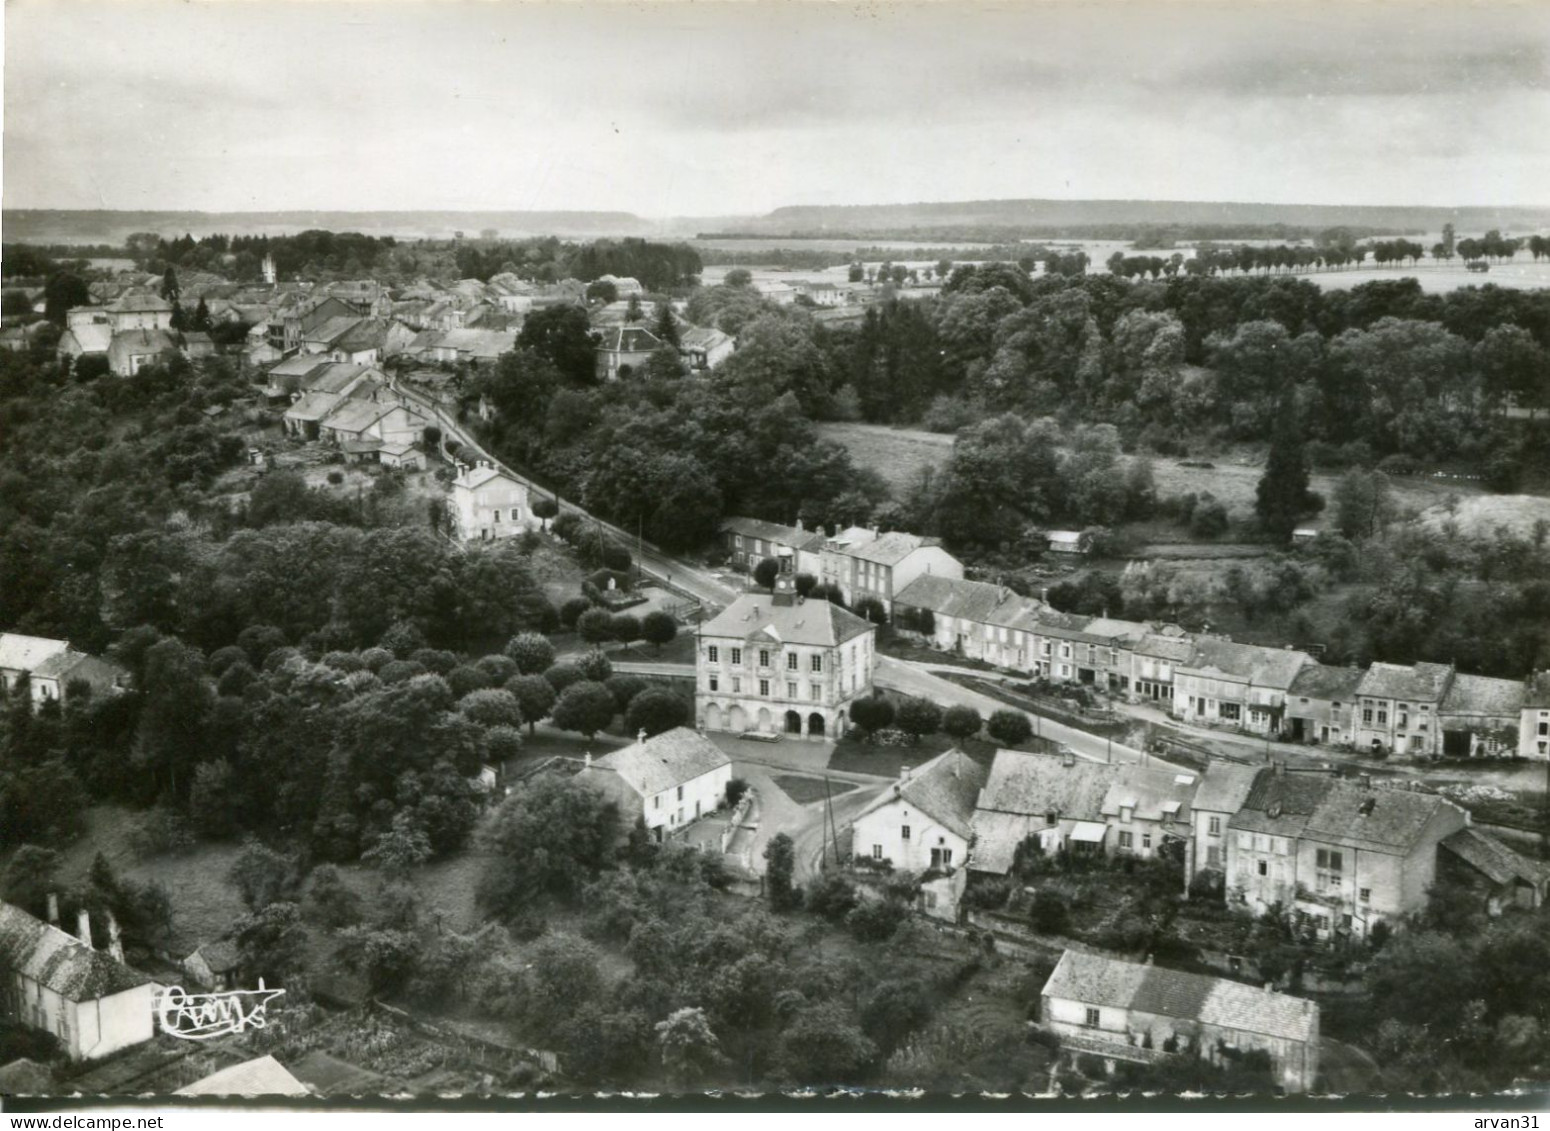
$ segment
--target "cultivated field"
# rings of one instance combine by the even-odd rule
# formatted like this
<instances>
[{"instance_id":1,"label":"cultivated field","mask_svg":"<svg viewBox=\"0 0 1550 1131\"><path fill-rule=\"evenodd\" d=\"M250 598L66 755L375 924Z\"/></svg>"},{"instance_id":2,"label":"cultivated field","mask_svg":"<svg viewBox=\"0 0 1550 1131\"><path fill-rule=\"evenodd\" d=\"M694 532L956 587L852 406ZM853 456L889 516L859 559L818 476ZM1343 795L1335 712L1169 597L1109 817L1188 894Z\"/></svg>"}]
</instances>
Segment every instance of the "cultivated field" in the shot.
<instances>
[{"instance_id":1,"label":"cultivated field","mask_svg":"<svg viewBox=\"0 0 1550 1131\"><path fill-rule=\"evenodd\" d=\"M924 467L942 468L951 453L953 439L950 435L856 423L820 423L821 435L846 447L858 465L873 468L889 482L897 494L906 491ZM1262 472L1263 451L1246 447L1212 459L1213 468L1182 466L1179 460L1150 456L1159 493L1163 496L1211 492L1232 512L1242 515L1252 510L1257 482ZM1396 478L1392 482L1398 506L1422 512L1439 507L1450 493L1466 502L1476 499L1493 504L1493 516L1516 509L1509 502L1522 496L1491 496L1473 484L1450 479ZM1317 473L1312 476L1312 488L1330 498L1338 476ZM1538 499L1527 524L1540 514L1539 504L1548 502Z\"/></svg>"},{"instance_id":2,"label":"cultivated field","mask_svg":"<svg viewBox=\"0 0 1550 1131\"><path fill-rule=\"evenodd\" d=\"M1413 267L1395 268L1366 268L1342 271L1312 272L1295 276L1315 283L1325 289L1348 289L1366 283L1415 277L1425 293L1444 293L1464 287L1492 284L1507 289L1533 289L1550 287L1550 261L1543 260L1536 262L1520 253L1519 258L1509 263L1492 264L1488 272L1471 272L1460 263L1432 265L1428 262Z\"/></svg>"}]
</instances>

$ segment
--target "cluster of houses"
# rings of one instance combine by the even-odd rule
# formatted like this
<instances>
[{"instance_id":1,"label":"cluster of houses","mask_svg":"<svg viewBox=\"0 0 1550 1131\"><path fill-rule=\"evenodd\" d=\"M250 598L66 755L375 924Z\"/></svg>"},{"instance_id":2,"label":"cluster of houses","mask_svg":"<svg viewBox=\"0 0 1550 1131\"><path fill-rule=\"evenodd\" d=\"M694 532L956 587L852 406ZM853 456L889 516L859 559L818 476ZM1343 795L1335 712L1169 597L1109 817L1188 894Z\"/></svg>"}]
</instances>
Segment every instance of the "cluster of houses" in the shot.
<instances>
[{"instance_id":1,"label":"cluster of houses","mask_svg":"<svg viewBox=\"0 0 1550 1131\"><path fill-rule=\"evenodd\" d=\"M1550 758L1550 675L1534 673L1522 681L1459 673L1451 665L1375 663L1365 669L1324 665L1305 651L1249 644L1164 624L1067 614L999 585L963 578L963 567L935 539L852 527L832 534L752 519L731 517L721 527L722 546L735 567L751 570L762 558L775 558L787 570L836 586L848 605L869 597L878 600L898 631L915 636L938 650L1038 679L1092 687L1132 703L1154 704L1174 718L1195 725L1229 727L1264 736L1413 758L1499 756Z\"/></svg>"},{"instance_id":2,"label":"cluster of houses","mask_svg":"<svg viewBox=\"0 0 1550 1131\"><path fill-rule=\"evenodd\" d=\"M1541 906L1550 882L1550 866L1524 857L1471 823L1468 812L1442 796L1314 771L1213 761L1204 772L1154 765L1099 763L1063 750L1059 755L998 750L988 769L953 749L916 768L904 767L898 780L854 821L855 856L928 876L928 912L951 918L970 875L1014 876L1031 853L1056 859L1064 854L1150 859L1169 854L1182 861L1187 883L1207 873L1219 881L1227 904L1258 914L1279 910L1319 938L1366 938L1380 921L1391 924L1421 909L1441 870L1475 885L1488 912Z\"/></svg>"}]
</instances>

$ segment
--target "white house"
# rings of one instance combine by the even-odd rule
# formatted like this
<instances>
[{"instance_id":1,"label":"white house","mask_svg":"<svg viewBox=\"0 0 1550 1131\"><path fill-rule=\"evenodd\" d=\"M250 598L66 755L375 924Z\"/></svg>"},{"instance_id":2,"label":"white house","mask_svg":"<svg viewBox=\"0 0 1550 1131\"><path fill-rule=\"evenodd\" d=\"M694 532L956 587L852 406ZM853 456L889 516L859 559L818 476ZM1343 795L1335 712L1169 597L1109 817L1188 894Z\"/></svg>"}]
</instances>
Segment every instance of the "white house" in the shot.
<instances>
[{"instance_id":1,"label":"white house","mask_svg":"<svg viewBox=\"0 0 1550 1131\"><path fill-rule=\"evenodd\" d=\"M155 1004L162 986L116 957L92 947L89 916L84 911L79 914L79 938L10 904L0 902L0 1017L55 1035L72 1061L97 1059L153 1038L155 1030Z\"/></svg>"},{"instance_id":2,"label":"white house","mask_svg":"<svg viewBox=\"0 0 1550 1131\"><path fill-rule=\"evenodd\" d=\"M1550 672L1534 672L1525 682L1523 703L1520 710L1518 752L1521 757L1550 758Z\"/></svg>"},{"instance_id":3,"label":"white house","mask_svg":"<svg viewBox=\"0 0 1550 1131\"><path fill-rule=\"evenodd\" d=\"M462 468L452 484L448 502L450 518L455 536L464 541L478 540L485 541L515 536L527 530L540 528L542 523L532 512L527 485L486 461L481 460L475 466Z\"/></svg>"},{"instance_id":4,"label":"white house","mask_svg":"<svg viewBox=\"0 0 1550 1131\"><path fill-rule=\"evenodd\" d=\"M1121 767L1079 759L1069 751L1058 754L1039 754L1001 749L997 751L973 815L974 847L969 867L974 871L1005 876L1014 866L1020 846L1034 840L1041 851L1052 854L1061 851L1102 853L1109 835L1101 808L1111 785L1118 779Z\"/></svg>"},{"instance_id":5,"label":"white house","mask_svg":"<svg viewBox=\"0 0 1550 1131\"><path fill-rule=\"evenodd\" d=\"M697 632L696 717L703 730L836 738L845 734L853 701L872 694L876 625L825 600L805 600L796 594L792 574L778 576L773 594L745 593Z\"/></svg>"},{"instance_id":6,"label":"white house","mask_svg":"<svg viewBox=\"0 0 1550 1131\"><path fill-rule=\"evenodd\" d=\"M942 547L939 540L899 531L880 534L876 528L851 527L828 539L820 555L821 580L838 586L845 601L850 605L869 597L881 602L885 611L891 615L895 595L917 578L929 574L955 578L963 578L963 565Z\"/></svg>"},{"instance_id":7,"label":"white house","mask_svg":"<svg viewBox=\"0 0 1550 1131\"><path fill-rule=\"evenodd\" d=\"M896 869L917 872L930 869L952 871L966 864L973 835L972 823L976 801L987 777L984 767L955 748L942 753L916 769L903 767L897 780L855 818L853 826L854 853L859 857L890 861Z\"/></svg>"},{"instance_id":8,"label":"white house","mask_svg":"<svg viewBox=\"0 0 1550 1131\"><path fill-rule=\"evenodd\" d=\"M733 338L717 328L687 327L680 333L679 352L691 371L709 371L719 366L734 350Z\"/></svg>"},{"instance_id":9,"label":"white house","mask_svg":"<svg viewBox=\"0 0 1550 1131\"><path fill-rule=\"evenodd\" d=\"M647 739L642 731L637 743L596 759L588 755L585 767L576 779L594 787L619 804L621 815L627 824L640 817L658 840L722 806L731 777L731 759L718 746L689 728L679 727Z\"/></svg>"},{"instance_id":10,"label":"white house","mask_svg":"<svg viewBox=\"0 0 1550 1131\"><path fill-rule=\"evenodd\" d=\"M1191 811L1193 834L1187 873L1191 877L1200 871L1209 870L1225 874L1229 823L1246 801L1261 767L1213 760L1208 766L1196 791Z\"/></svg>"},{"instance_id":11,"label":"white house","mask_svg":"<svg viewBox=\"0 0 1550 1131\"><path fill-rule=\"evenodd\" d=\"M1174 843L1183 854L1191 832L1192 803L1199 783L1198 775L1189 772L1127 764L1107 791L1099 809L1110 832L1111 853L1147 859L1157 856L1167 844Z\"/></svg>"}]
</instances>

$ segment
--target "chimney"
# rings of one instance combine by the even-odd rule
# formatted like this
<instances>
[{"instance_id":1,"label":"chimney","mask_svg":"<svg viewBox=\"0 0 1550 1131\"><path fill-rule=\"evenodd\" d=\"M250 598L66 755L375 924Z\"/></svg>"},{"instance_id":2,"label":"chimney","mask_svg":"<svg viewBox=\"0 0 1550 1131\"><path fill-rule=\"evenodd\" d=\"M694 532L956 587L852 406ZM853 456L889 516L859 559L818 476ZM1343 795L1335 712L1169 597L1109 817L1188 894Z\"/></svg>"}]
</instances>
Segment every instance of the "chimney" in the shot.
<instances>
[{"instance_id":1,"label":"chimney","mask_svg":"<svg viewBox=\"0 0 1550 1131\"><path fill-rule=\"evenodd\" d=\"M1311 1001L1307 999L1303 999L1303 1012L1306 1014L1311 1012Z\"/></svg>"},{"instance_id":2,"label":"chimney","mask_svg":"<svg viewBox=\"0 0 1550 1131\"><path fill-rule=\"evenodd\" d=\"M1048 600L1048 587L1041 587L1040 594L1041 603L1047 604Z\"/></svg>"},{"instance_id":3,"label":"chimney","mask_svg":"<svg viewBox=\"0 0 1550 1131\"><path fill-rule=\"evenodd\" d=\"M108 946L108 953L119 962L124 962L125 958L119 925L110 909L107 913L107 925L109 937Z\"/></svg>"},{"instance_id":4,"label":"chimney","mask_svg":"<svg viewBox=\"0 0 1550 1131\"><path fill-rule=\"evenodd\" d=\"M1273 992L1273 982L1268 981L1264 983L1264 992L1268 994Z\"/></svg>"},{"instance_id":5,"label":"chimney","mask_svg":"<svg viewBox=\"0 0 1550 1131\"><path fill-rule=\"evenodd\" d=\"M1074 767L1076 760L1075 751L1068 747L1061 746L1061 762L1064 767Z\"/></svg>"},{"instance_id":6,"label":"chimney","mask_svg":"<svg viewBox=\"0 0 1550 1131\"><path fill-rule=\"evenodd\" d=\"M637 737L637 743L644 743L647 738L647 734L646 729L642 728L638 730Z\"/></svg>"},{"instance_id":7,"label":"chimney","mask_svg":"<svg viewBox=\"0 0 1550 1131\"><path fill-rule=\"evenodd\" d=\"M48 922L57 927L60 923L58 895L54 892L49 892L47 896L47 914Z\"/></svg>"},{"instance_id":8,"label":"chimney","mask_svg":"<svg viewBox=\"0 0 1550 1131\"><path fill-rule=\"evenodd\" d=\"M1148 953L1145 958L1145 965L1149 966L1153 965L1153 955L1150 953Z\"/></svg>"},{"instance_id":9,"label":"chimney","mask_svg":"<svg viewBox=\"0 0 1550 1131\"><path fill-rule=\"evenodd\" d=\"M85 908L81 908L77 914L77 936L86 946L92 947L93 943L92 938L89 911Z\"/></svg>"},{"instance_id":10,"label":"chimney","mask_svg":"<svg viewBox=\"0 0 1550 1131\"><path fill-rule=\"evenodd\" d=\"M799 517L798 517L795 524L795 529L799 531L804 531L804 527L803 520Z\"/></svg>"},{"instance_id":11,"label":"chimney","mask_svg":"<svg viewBox=\"0 0 1550 1131\"><path fill-rule=\"evenodd\" d=\"M901 783L909 780L911 769L910 765L901 765L899 779Z\"/></svg>"},{"instance_id":12,"label":"chimney","mask_svg":"<svg viewBox=\"0 0 1550 1131\"><path fill-rule=\"evenodd\" d=\"M1286 764L1284 760L1277 760L1272 762L1274 775L1277 777L1284 777L1285 774Z\"/></svg>"},{"instance_id":13,"label":"chimney","mask_svg":"<svg viewBox=\"0 0 1550 1131\"><path fill-rule=\"evenodd\" d=\"M590 751L587 751L584 756L584 768L588 769L592 768L592 756Z\"/></svg>"}]
</instances>

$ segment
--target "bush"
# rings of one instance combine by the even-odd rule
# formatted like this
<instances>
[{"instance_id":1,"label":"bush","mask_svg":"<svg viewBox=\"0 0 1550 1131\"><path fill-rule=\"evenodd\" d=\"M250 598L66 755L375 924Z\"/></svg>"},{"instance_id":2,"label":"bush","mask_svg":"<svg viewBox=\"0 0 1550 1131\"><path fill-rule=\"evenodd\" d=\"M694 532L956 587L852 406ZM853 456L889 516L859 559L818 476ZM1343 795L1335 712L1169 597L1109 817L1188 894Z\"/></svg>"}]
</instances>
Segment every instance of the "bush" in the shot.
<instances>
[{"instance_id":1,"label":"bush","mask_svg":"<svg viewBox=\"0 0 1550 1131\"><path fill-rule=\"evenodd\" d=\"M1224 505L1214 498L1203 497L1194 508L1190 523L1190 531L1193 537L1205 539L1214 539L1225 533L1229 526L1228 514Z\"/></svg>"},{"instance_id":2,"label":"bush","mask_svg":"<svg viewBox=\"0 0 1550 1131\"><path fill-rule=\"evenodd\" d=\"M630 570L634 560L628 550L618 544L610 543L603 548L601 555L602 564L608 569L620 573L626 573Z\"/></svg>"},{"instance_id":3,"label":"bush","mask_svg":"<svg viewBox=\"0 0 1550 1131\"><path fill-rule=\"evenodd\" d=\"M868 698L855 700L851 710L851 720L857 726L870 733L874 733L889 726L893 722L895 711L892 702L880 696L875 695Z\"/></svg>"},{"instance_id":4,"label":"bush","mask_svg":"<svg viewBox=\"0 0 1550 1131\"><path fill-rule=\"evenodd\" d=\"M936 733L942 726L942 710L938 705L926 699L912 697L903 701L898 708L895 716L896 726L917 741L923 736Z\"/></svg>"},{"instance_id":5,"label":"bush","mask_svg":"<svg viewBox=\"0 0 1550 1131\"><path fill-rule=\"evenodd\" d=\"M642 625L640 619L630 614L619 614L613 616L611 622L611 631L614 639L626 646L640 639L642 635Z\"/></svg>"},{"instance_id":6,"label":"bush","mask_svg":"<svg viewBox=\"0 0 1550 1131\"><path fill-rule=\"evenodd\" d=\"M1009 709L1001 709L994 712L986 725L986 729L989 736L1003 746L1012 747L1024 744L1032 737L1033 727L1027 715L1020 711Z\"/></svg>"},{"instance_id":7,"label":"bush","mask_svg":"<svg viewBox=\"0 0 1550 1131\"><path fill-rule=\"evenodd\" d=\"M677 623L672 616L665 612L659 610L647 613L641 622L641 637L658 649L663 645L670 643L676 638L678 631Z\"/></svg>"},{"instance_id":8,"label":"bush","mask_svg":"<svg viewBox=\"0 0 1550 1131\"><path fill-rule=\"evenodd\" d=\"M965 705L955 705L945 712L942 723L942 730L951 737L961 741L976 736L983 727L983 720L979 711L974 707Z\"/></svg>"},{"instance_id":9,"label":"bush","mask_svg":"<svg viewBox=\"0 0 1550 1131\"><path fill-rule=\"evenodd\" d=\"M1378 470L1392 476L1413 476L1421 473L1421 465L1415 458L1403 453L1396 453L1386 457L1378 463Z\"/></svg>"},{"instance_id":10,"label":"bush","mask_svg":"<svg viewBox=\"0 0 1550 1131\"><path fill-rule=\"evenodd\" d=\"M543 673L543 678L548 681L557 694L563 694L566 688L585 679L583 673L575 663L569 662L561 662L552 666Z\"/></svg>"},{"instance_id":11,"label":"bush","mask_svg":"<svg viewBox=\"0 0 1550 1131\"><path fill-rule=\"evenodd\" d=\"M579 616L576 623L576 629L585 642L596 645L613 640L613 616L606 609L591 608Z\"/></svg>"},{"instance_id":12,"label":"bush","mask_svg":"<svg viewBox=\"0 0 1550 1131\"><path fill-rule=\"evenodd\" d=\"M1056 892L1044 889L1035 893L1030 906L1029 920L1034 929L1042 933L1051 934L1062 934L1067 927L1069 908L1066 900Z\"/></svg>"},{"instance_id":13,"label":"bush","mask_svg":"<svg viewBox=\"0 0 1550 1131\"><path fill-rule=\"evenodd\" d=\"M455 698L460 699L475 691L493 686L497 681L493 680L478 668L467 664L463 664L454 668L444 676ZM416 665L423 671L424 665Z\"/></svg>"},{"instance_id":14,"label":"bush","mask_svg":"<svg viewBox=\"0 0 1550 1131\"><path fill-rule=\"evenodd\" d=\"M600 683L606 683L614 674L610 661L600 652L594 651L580 656L573 662L585 679Z\"/></svg>"},{"instance_id":15,"label":"bush","mask_svg":"<svg viewBox=\"0 0 1550 1131\"><path fill-rule=\"evenodd\" d=\"M580 596L566 600L559 609L560 624L567 630L575 630L580 616L594 607L591 600L583 596Z\"/></svg>"},{"instance_id":16,"label":"bush","mask_svg":"<svg viewBox=\"0 0 1550 1131\"><path fill-rule=\"evenodd\" d=\"M555 518L550 524L552 533L565 542L574 545L585 526L584 520L577 514L573 512L567 512Z\"/></svg>"},{"instance_id":17,"label":"bush","mask_svg":"<svg viewBox=\"0 0 1550 1131\"><path fill-rule=\"evenodd\" d=\"M408 659L424 665L427 670L436 674L445 676L458 666L459 660L457 654L450 651L439 649L424 648L416 651Z\"/></svg>"},{"instance_id":18,"label":"bush","mask_svg":"<svg viewBox=\"0 0 1550 1131\"><path fill-rule=\"evenodd\" d=\"M648 738L683 725L689 720L689 705L685 700L666 688L656 687L641 692L632 699L626 713L626 723L631 732L644 731Z\"/></svg>"},{"instance_id":19,"label":"bush","mask_svg":"<svg viewBox=\"0 0 1550 1131\"><path fill-rule=\"evenodd\" d=\"M884 942L893 937L910 912L904 904L889 900L874 900L863 903L852 910L845 917L846 926L857 940L866 943Z\"/></svg>"},{"instance_id":20,"label":"bush","mask_svg":"<svg viewBox=\"0 0 1550 1131\"><path fill-rule=\"evenodd\" d=\"M746 780L734 777L730 779L726 788L725 798L728 809L734 809L749 789L749 784Z\"/></svg>"}]
</instances>

